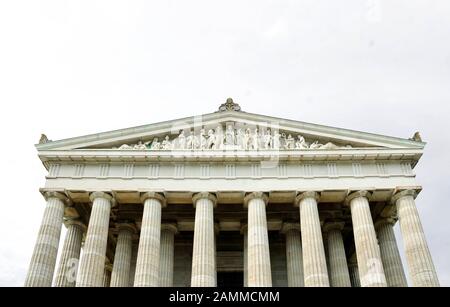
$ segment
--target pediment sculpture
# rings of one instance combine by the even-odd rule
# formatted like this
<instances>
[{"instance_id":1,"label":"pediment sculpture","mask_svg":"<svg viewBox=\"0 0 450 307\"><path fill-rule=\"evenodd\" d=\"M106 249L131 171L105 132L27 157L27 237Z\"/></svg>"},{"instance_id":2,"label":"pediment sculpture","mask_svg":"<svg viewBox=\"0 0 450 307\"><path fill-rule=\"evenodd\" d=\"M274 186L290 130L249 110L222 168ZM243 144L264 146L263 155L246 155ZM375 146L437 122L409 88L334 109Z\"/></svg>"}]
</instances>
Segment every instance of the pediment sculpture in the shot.
<instances>
[{"instance_id":1,"label":"pediment sculpture","mask_svg":"<svg viewBox=\"0 0 450 307\"><path fill-rule=\"evenodd\" d=\"M147 142L140 141L135 144L125 144L112 149L125 150L149 150L153 151L164 150L292 150L343 149L352 148L351 145L340 146L330 142L323 144L317 140L312 142L307 142L303 135L294 135L287 133L281 133L277 130L265 129L261 131L257 128L235 128L230 123L224 130L222 125L218 125L215 129L207 129L203 128L197 133L191 129L187 134L185 130L181 130L178 136L171 140L168 134L162 140L156 137Z\"/></svg>"}]
</instances>

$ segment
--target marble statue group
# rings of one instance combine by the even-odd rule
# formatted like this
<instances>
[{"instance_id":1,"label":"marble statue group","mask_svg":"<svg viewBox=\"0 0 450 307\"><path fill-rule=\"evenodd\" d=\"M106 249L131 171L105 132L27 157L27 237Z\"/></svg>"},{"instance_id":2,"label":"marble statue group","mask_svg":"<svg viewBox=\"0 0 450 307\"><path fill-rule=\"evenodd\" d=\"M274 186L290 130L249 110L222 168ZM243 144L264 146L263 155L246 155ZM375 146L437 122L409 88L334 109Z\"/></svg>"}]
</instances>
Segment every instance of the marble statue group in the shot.
<instances>
[{"instance_id":1,"label":"marble statue group","mask_svg":"<svg viewBox=\"0 0 450 307\"><path fill-rule=\"evenodd\" d=\"M163 140L156 137L147 142L140 141L136 144L131 145L125 144L115 149L126 150L281 150L324 149L329 149L352 148L348 145L342 147L330 142L322 145L319 141L307 142L303 136L298 134L296 138L291 134L281 133L277 130L265 129L261 131L257 128L239 128L235 129L232 125L228 125L224 131L222 125L218 125L215 129L207 129L203 128L196 134L192 129L187 133L183 129L175 139L171 140L168 134Z\"/></svg>"}]
</instances>

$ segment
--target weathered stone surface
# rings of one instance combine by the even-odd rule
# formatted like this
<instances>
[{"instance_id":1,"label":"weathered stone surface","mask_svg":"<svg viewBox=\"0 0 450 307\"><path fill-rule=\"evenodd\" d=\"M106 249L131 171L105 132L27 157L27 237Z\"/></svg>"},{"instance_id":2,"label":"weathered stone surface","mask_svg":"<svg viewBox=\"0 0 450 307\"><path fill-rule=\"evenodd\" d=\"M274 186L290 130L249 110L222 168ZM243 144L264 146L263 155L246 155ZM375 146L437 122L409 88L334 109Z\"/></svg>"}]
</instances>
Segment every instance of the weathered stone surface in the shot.
<instances>
[{"instance_id":1,"label":"weathered stone surface","mask_svg":"<svg viewBox=\"0 0 450 307\"><path fill-rule=\"evenodd\" d=\"M303 261L302 248L300 231L300 227L298 224L286 223L283 226L282 231L285 235L286 239L286 249L287 267L288 287L304 287Z\"/></svg>"},{"instance_id":2,"label":"weathered stone surface","mask_svg":"<svg viewBox=\"0 0 450 307\"><path fill-rule=\"evenodd\" d=\"M376 222L375 227L377 234L381 255L382 261L388 287L407 287L407 280L404 271L393 228L395 220L391 219L382 219Z\"/></svg>"},{"instance_id":3,"label":"weathered stone surface","mask_svg":"<svg viewBox=\"0 0 450 307\"><path fill-rule=\"evenodd\" d=\"M272 282L269 245L267 223L266 214L267 196L262 193L252 193L246 196L245 205L248 209L248 233L247 242L248 264L247 283L248 287L272 287Z\"/></svg>"},{"instance_id":4,"label":"weathered stone surface","mask_svg":"<svg viewBox=\"0 0 450 307\"><path fill-rule=\"evenodd\" d=\"M386 287L387 285L381 258L380 251L372 218L368 199L369 193L364 191L351 194L346 201L350 203L350 206L357 257L360 281L361 287Z\"/></svg>"},{"instance_id":5,"label":"weathered stone surface","mask_svg":"<svg viewBox=\"0 0 450 307\"><path fill-rule=\"evenodd\" d=\"M344 244L341 232L344 226L344 222L336 222L332 223L325 224L324 230L326 233L329 268L330 286L335 287L351 287L350 275L349 274L346 256Z\"/></svg>"},{"instance_id":6,"label":"weathered stone surface","mask_svg":"<svg viewBox=\"0 0 450 307\"><path fill-rule=\"evenodd\" d=\"M307 192L297 196L297 203L299 207L300 213L301 236L303 253L304 281L305 287L329 287L329 279L327 270L327 266L321 228L317 205L318 194L314 192Z\"/></svg>"},{"instance_id":7,"label":"weathered stone surface","mask_svg":"<svg viewBox=\"0 0 450 307\"><path fill-rule=\"evenodd\" d=\"M417 209L414 201L415 193L414 191L404 191L395 195L393 201L396 205L405 249L406 258L408 263L408 267L413 284L416 287L439 287L440 285L426 239Z\"/></svg>"},{"instance_id":8,"label":"weathered stone surface","mask_svg":"<svg viewBox=\"0 0 450 307\"><path fill-rule=\"evenodd\" d=\"M47 203L42 220L38 235L29 267L28 273L25 282L25 287L51 287L55 268L60 237L64 211L64 202L65 196L59 193L52 193L47 195Z\"/></svg>"},{"instance_id":9,"label":"weathered stone surface","mask_svg":"<svg viewBox=\"0 0 450 307\"><path fill-rule=\"evenodd\" d=\"M76 287L101 287L103 284L105 260L109 227L110 214L112 197L108 194L101 192L95 192L90 196L93 203L85 242L76 283Z\"/></svg>"},{"instance_id":10,"label":"weathered stone surface","mask_svg":"<svg viewBox=\"0 0 450 307\"><path fill-rule=\"evenodd\" d=\"M86 226L80 222L76 220L70 220L66 222L67 230L59 265L55 280L55 287L75 287L76 283L76 275L80 257L83 234L86 230Z\"/></svg>"},{"instance_id":11,"label":"weathered stone surface","mask_svg":"<svg viewBox=\"0 0 450 307\"><path fill-rule=\"evenodd\" d=\"M195 223L193 249L191 287L215 287L217 283L216 278L216 272L214 228L214 217L213 212L216 201L214 195L207 193L200 193L195 195L193 200L196 211L195 212Z\"/></svg>"},{"instance_id":12,"label":"weathered stone surface","mask_svg":"<svg viewBox=\"0 0 450 307\"><path fill-rule=\"evenodd\" d=\"M132 237L135 230L134 226L130 224L120 224L119 227L119 231L116 246L113 268L112 270L110 286L113 287L128 287L129 285L132 251Z\"/></svg>"},{"instance_id":13,"label":"weathered stone surface","mask_svg":"<svg viewBox=\"0 0 450 307\"><path fill-rule=\"evenodd\" d=\"M173 287L174 260L174 238L177 231L176 225L172 224L163 224L161 228L161 241L160 256L160 260L159 287Z\"/></svg>"},{"instance_id":14,"label":"weathered stone surface","mask_svg":"<svg viewBox=\"0 0 450 307\"><path fill-rule=\"evenodd\" d=\"M159 287L160 244L161 234L161 210L164 205L165 207L165 200L163 196L157 193L146 193L142 196L142 200L144 203L144 210L140 235L135 277L134 284L135 287Z\"/></svg>"}]
</instances>

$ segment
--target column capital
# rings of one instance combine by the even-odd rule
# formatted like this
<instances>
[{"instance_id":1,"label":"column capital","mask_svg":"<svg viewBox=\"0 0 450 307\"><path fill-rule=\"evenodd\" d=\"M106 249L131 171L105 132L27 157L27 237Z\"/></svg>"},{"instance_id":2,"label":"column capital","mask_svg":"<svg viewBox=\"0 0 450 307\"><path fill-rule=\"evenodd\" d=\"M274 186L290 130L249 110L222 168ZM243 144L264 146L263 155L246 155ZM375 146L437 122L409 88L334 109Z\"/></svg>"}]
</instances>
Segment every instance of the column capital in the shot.
<instances>
[{"instance_id":1,"label":"column capital","mask_svg":"<svg viewBox=\"0 0 450 307\"><path fill-rule=\"evenodd\" d=\"M192 198L194 209L196 206L196 204L198 200L203 199L208 199L213 202L213 207L216 207L217 205L217 198L215 195L215 194L207 192L198 192L200 193L195 193Z\"/></svg>"},{"instance_id":2,"label":"column capital","mask_svg":"<svg viewBox=\"0 0 450 307\"><path fill-rule=\"evenodd\" d=\"M397 221L397 218L393 217L389 217L387 218L379 218L374 224L375 229L377 229L381 226L385 224L390 224L388 225L394 226Z\"/></svg>"},{"instance_id":3,"label":"column capital","mask_svg":"<svg viewBox=\"0 0 450 307\"><path fill-rule=\"evenodd\" d=\"M248 192L244 198L244 207L247 208L248 206L249 201L255 199L262 199L266 205L266 206L268 205L268 201L269 199L266 193L262 192L250 192L249 194Z\"/></svg>"},{"instance_id":4,"label":"column capital","mask_svg":"<svg viewBox=\"0 0 450 307\"><path fill-rule=\"evenodd\" d=\"M366 190L359 190L361 191L356 191L349 194L346 198L343 204L349 206L352 200L356 198L363 197L368 199L369 200L371 199L372 193Z\"/></svg>"},{"instance_id":5,"label":"column capital","mask_svg":"<svg viewBox=\"0 0 450 307\"><path fill-rule=\"evenodd\" d=\"M86 232L87 228L87 226L79 219L67 219L64 221L64 225L65 225L67 229L70 226L74 226L78 227L82 229L83 233Z\"/></svg>"},{"instance_id":6,"label":"column capital","mask_svg":"<svg viewBox=\"0 0 450 307\"><path fill-rule=\"evenodd\" d=\"M415 199L417 197L417 193L415 190L409 189L410 190L405 190L397 192L396 194L392 196L391 201L391 203L395 205L397 201L401 198L411 196Z\"/></svg>"},{"instance_id":7,"label":"column capital","mask_svg":"<svg viewBox=\"0 0 450 307\"><path fill-rule=\"evenodd\" d=\"M162 224L161 225L161 230L164 231L169 231L173 233L174 234L178 234L178 228L176 224L174 223L164 223Z\"/></svg>"},{"instance_id":8,"label":"column capital","mask_svg":"<svg viewBox=\"0 0 450 307\"><path fill-rule=\"evenodd\" d=\"M72 205L71 199L67 197L64 193L55 191L46 191L48 192L44 192L44 196L45 200L47 200L51 198L56 198L61 200L62 201L68 206Z\"/></svg>"},{"instance_id":9,"label":"column capital","mask_svg":"<svg viewBox=\"0 0 450 307\"><path fill-rule=\"evenodd\" d=\"M120 222L118 223L117 223L116 227L119 231L122 230L128 230L132 232L133 234L137 233L137 227L132 223Z\"/></svg>"},{"instance_id":10,"label":"column capital","mask_svg":"<svg viewBox=\"0 0 450 307\"><path fill-rule=\"evenodd\" d=\"M313 198L317 201L315 202L319 202L321 196L319 192L315 191L305 191L307 192L302 192L298 193L295 199L295 206L298 207L300 203L303 199L309 198Z\"/></svg>"},{"instance_id":11,"label":"column capital","mask_svg":"<svg viewBox=\"0 0 450 307\"><path fill-rule=\"evenodd\" d=\"M145 192L141 193L140 198L142 203L146 203L144 202L148 199L155 199L159 201L161 205L161 208L165 208L167 205L166 199L163 194L152 191L148 191L150 192Z\"/></svg>"},{"instance_id":12,"label":"column capital","mask_svg":"<svg viewBox=\"0 0 450 307\"><path fill-rule=\"evenodd\" d=\"M283 223L282 227L280 231L283 234L285 234L290 231L296 231L300 232L300 224L298 223Z\"/></svg>"},{"instance_id":13,"label":"column capital","mask_svg":"<svg viewBox=\"0 0 450 307\"><path fill-rule=\"evenodd\" d=\"M90 200L93 201L97 198L103 198L107 200L112 202L113 200L113 198L111 194L105 192L99 191L95 191L97 192L91 192L89 195Z\"/></svg>"},{"instance_id":14,"label":"column capital","mask_svg":"<svg viewBox=\"0 0 450 307\"><path fill-rule=\"evenodd\" d=\"M327 233L328 232L334 230L342 231L345 225L345 222L343 221L335 221L333 222L328 222L323 225L323 232Z\"/></svg>"}]
</instances>

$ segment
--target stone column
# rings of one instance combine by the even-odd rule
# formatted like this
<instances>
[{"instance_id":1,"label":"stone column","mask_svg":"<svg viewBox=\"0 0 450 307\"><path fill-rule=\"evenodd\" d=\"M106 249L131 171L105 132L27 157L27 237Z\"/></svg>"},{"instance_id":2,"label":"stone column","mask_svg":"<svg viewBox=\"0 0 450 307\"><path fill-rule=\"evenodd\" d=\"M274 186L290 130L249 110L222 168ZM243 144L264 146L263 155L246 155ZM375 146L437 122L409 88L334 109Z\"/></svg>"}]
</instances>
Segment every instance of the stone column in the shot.
<instances>
[{"instance_id":1,"label":"stone column","mask_svg":"<svg viewBox=\"0 0 450 307\"><path fill-rule=\"evenodd\" d=\"M119 231L117 240L113 267L111 276L111 280L110 287L128 287L129 285L132 251L132 239L133 235L136 231L136 228L131 224L123 223L118 225Z\"/></svg>"},{"instance_id":2,"label":"stone column","mask_svg":"<svg viewBox=\"0 0 450 307\"><path fill-rule=\"evenodd\" d=\"M130 269L129 287L133 287L134 285L134 281L136 269L137 260L138 248L138 241L137 243L133 243L132 250L131 262Z\"/></svg>"},{"instance_id":3,"label":"stone column","mask_svg":"<svg viewBox=\"0 0 450 307\"><path fill-rule=\"evenodd\" d=\"M351 212L356 251L357 255L360 282L362 287L386 287L387 285L380 252L368 200L370 193L366 191L360 191L352 194L347 197L346 203L349 203Z\"/></svg>"},{"instance_id":4,"label":"stone column","mask_svg":"<svg viewBox=\"0 0 450 307\"><path fill-rule=\"evenodd\" d=\"M247 224L246 224L241 227L241 231L240 231L243 236L243 283L244 287L248 287L248 228Z\"/></svg>"},{"instance_id":5,"label":"stone column","mask_svg":"<svg viewBox=\"0 0 450 307\"><path fill-rule=\"evenodd\" d=\"M272 283L270 255L268 235L268 231L266 213L266 208L268 201L268 197L264 193L258 192L254 192L246 195L244 204L248 209L248 236L247 240L248 266L248 283L247 281L248 287L271 287Z\"/></svg>"},{"instance_id":6,"label":"stone column","mask_svg":"<svg viewBox=\"0 0 450 307\"><path fill-rule=\"evenodd\" d=\"M317 204L320 195L316 192L306 192L297 196L296 203L299 207L300 215L301 235L303 255L303 259L304 283L305 287L329 287L329 280L325 253Z\"/></svg>"},{"instance_id":7,"label":"stone column","mask_svg":"<svg viewBox=\"0 0 450 307\"><path fill-rule=\"evenodd\" d=\"M212 194L205 192L194 194L193 201L196 212L195 213L195 221L193 247L191 286L194 287L213 287L217 285L216 277L214 235L214 216L213 209L216 205L217 201L216 197Z\"/></svg>"},{"instance_id":8,"label":"stone column","mask_svg":"<svg viewBox=\"0 0 450 307\"><path fill-rule=\"evenodd\" d=\"M110 287L111 278L112 272L112 266L109 261L105 263L104 268L102 282L102 287Z\"/></svg>"},{"instance_id":9,"label":"stone column","mask_svg":"<svg viewBox=\"0 0 450 307\"><path fill-rule=\"evenodd\" d=\"M176 224L162 224L161 229L161 238L160 259L159 287L173 287L174 260L174 235L178 232Z\"/></svg>"},{"instance_id":10,"label":"stone column","mask_svg":"<svg viewBox=\"0 0 450 307\"><path fill-rule=\"evenodd\" d=\"M109 194L101 192L91 193L90 198L93 203L92 207L85 241L76 284L77 287L101 287L103 283L105 261L108 237L110 214L112 203L112 198Z\"/></svg>"},{"instance_id":11,"label":"stone column","mask_svg":"<svg viewBox=\"0 0 450 307\"><path fill-rule=\"evenodd\" d=\"M302 250L300 230L300 224L284 223L281 232L285 234L286 240L286 251L287 267L288 287L304 287L303 263L302 258Z\"/></svg>"},{"instance_id":12,"label":"stone column","mask_svg":"<svg viewBox=\"0 0 450 307\"><path fill-rule=\"evenodd\" d=\"M57 192L47 192L45 195L47 202L38 234L25 282L24 287L50 287L52 284L53 276L56 262L63 219L65 202L69 201L66 196Z\"/></svg>"},{"instance_id":13,"label":"stone column","mask_svg":"<svg viewBox=\"0 0 450 307\"><path fill-rule=\"evenodd\" d=\"M344 245L341 231L344 227L345 223L343 222L332 222L324 225L324 232L326 232L328 250L329 266L330 286L335 287L351 287L351 284Z\"/></svg>"},{"instance_id":14,"label":"stone column","mask_svg":"<svg viewBox=\"0 0 450 307\"><path fill-rule=\"evenodd\" d=\"M86 227L83 223L75 219L71 219L66 221L67 230L65 239L60 259L60 261L55 280L55 287L75 287L76 283L76 278L80 256L83 235L86 231Z\"/></svg>"},{"instance_id":15,"label":"stone column","mask_svg":"<svg viewBox=\"0 0 450 307\"><path fill-rule=\"evenodd\" d=\"M408 267L413 284L416 287L439 287L440 285L430 252L428 246L417 209L415 203L416 192L412 190L408 190L398 193L393 197L392 201L396 206L399 219L401 232L402 234Z\"/></svg>"},{"instance_id":16,"label":"stone column","mask_svg":"<svg viewBox=\"0 0 450 307\"><path fill-rule=\"evenodd\" d=\"M217 250L217 236L218 236L220 231L220 227L218 223L215 223L214 226L214 260L215 278L215 287L217 287Z\"/></svg>"},{"instance_id":17,"label":"stone column","mask_svg":"<svg viewBox=\"0 0 450 307\"><path fill-rule=\"evenodd\" d=\"M391 218L384 218L379 220L375 223L375 227L378 238L383 266L386 278L387 284L390 287L407 287L407 281L397 244L393 227L395 223L395 220Z\"/></svg>"},{"instance_id":18,"label":"stone column","mask_svg":"<svg viewBox=\"0 0 450 307\"><path fill-rule=\"evenodd\" d=\"M152 192L142 194L141 199L144 203L144 209L141 228L137 261L134 285L136 287L159 287L160 242L161 236L161 208L166 206L165 198L160 194Z\"/></svg>"},{"instance_id":19,"label":"stone column","mask_svg":"<svg viewBox=\"0 0 450 307\"><path fill-rule=\"evenodd\" d=\"M361 287L359 277L358 266L356 260L357 259L351 259L348 266L351 283L352 287Z\"/></svg>"}]
</instances>

